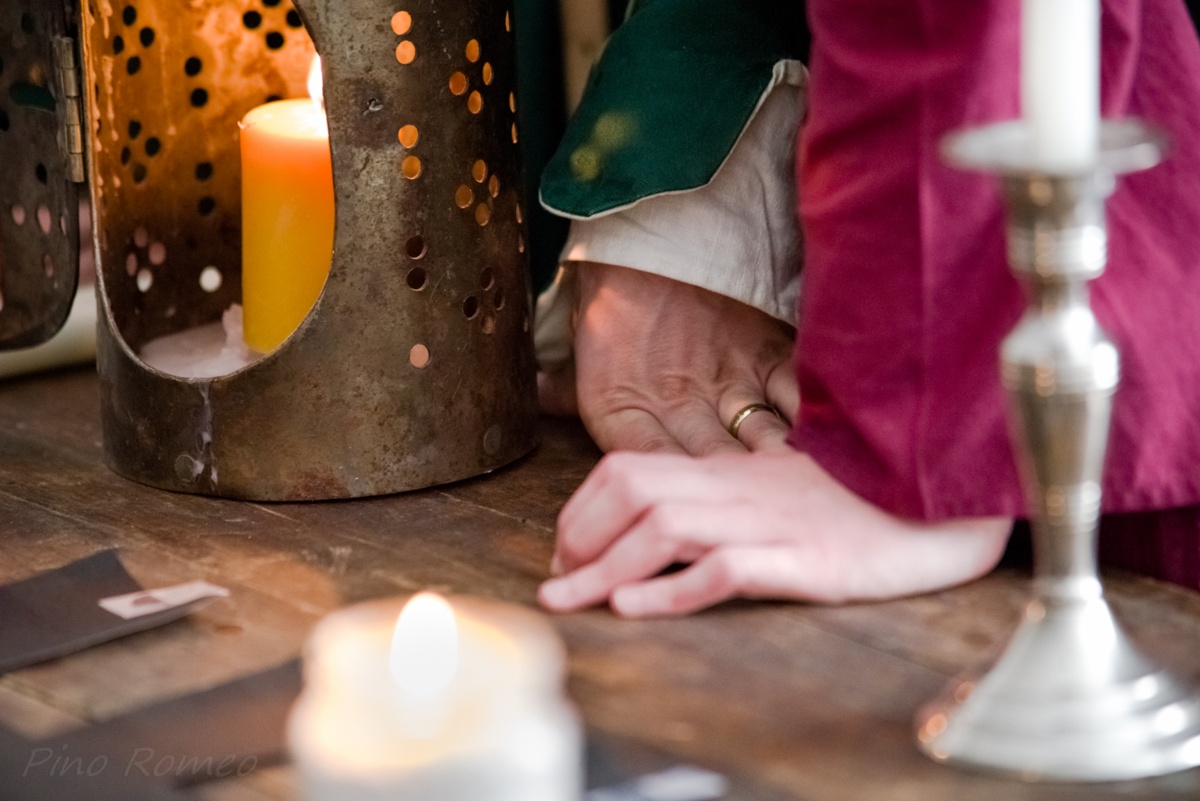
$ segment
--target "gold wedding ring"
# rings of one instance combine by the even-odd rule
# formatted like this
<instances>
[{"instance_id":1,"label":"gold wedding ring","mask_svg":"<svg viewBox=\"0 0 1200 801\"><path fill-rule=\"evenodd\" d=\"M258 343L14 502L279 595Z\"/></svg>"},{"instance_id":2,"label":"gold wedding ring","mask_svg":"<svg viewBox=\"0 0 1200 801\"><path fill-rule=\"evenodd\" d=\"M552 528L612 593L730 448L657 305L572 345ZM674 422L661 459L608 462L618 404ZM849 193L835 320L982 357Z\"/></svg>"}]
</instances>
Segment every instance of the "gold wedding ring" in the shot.
<instances>
[{"instance_id":1,"label":"gold wedding ring","mask_svg":"<svg viewBox=\"0 0 1200 801\"><path fill-rule=\"evenodd\" d=\"M759 411L766 411L771 413L781 420L782 418L778 411L772 406L766 403L756 402L748 405L739 410L733 417L727 428L730 435L736 439L742 423L752 414Z\"/></svg>"}]
</instances>

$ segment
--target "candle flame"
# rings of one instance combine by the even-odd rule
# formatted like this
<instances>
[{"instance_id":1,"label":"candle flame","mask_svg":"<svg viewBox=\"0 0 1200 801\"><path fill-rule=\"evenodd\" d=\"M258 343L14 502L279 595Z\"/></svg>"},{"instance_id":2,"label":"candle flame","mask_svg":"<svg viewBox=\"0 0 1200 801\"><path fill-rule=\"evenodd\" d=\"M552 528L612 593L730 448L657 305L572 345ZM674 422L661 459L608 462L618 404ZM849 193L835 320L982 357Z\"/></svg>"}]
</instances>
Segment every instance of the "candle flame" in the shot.
<instances>
[{"instance_id":1,"label":"candle flame","mask_svg":"<svg viewBox=\"0 0 1200 801\"><path fill-rule=\"evenodd\" d=\"M311 64L307 80L307 87L310 96L317 105L324 111L325 107L323 96L323 80L321 59L319 55L314 55Z\"/></svg>"},{"instance_id":2,"label":"candle flame","mask_svg":"<svg viewBox=\"0 0 1200 801\"><path fill-rule=\"evenodd\" d=\"M450 683L457 671L459 656L459 639L457 622L452 608L441 596L430 592L421 592L408 601L398 618L391 646L390 668L393 679L405 694L422 698L429 698L443 691Z\"/></svg>"}]
</instances>

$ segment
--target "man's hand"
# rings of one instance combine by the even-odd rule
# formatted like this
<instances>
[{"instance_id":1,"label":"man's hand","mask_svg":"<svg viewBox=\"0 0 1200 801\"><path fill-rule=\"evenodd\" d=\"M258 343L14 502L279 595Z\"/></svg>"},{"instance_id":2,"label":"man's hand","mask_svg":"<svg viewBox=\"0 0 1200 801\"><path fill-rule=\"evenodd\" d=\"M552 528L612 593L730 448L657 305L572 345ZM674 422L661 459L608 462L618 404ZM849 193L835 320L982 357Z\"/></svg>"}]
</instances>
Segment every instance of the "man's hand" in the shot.
<instances>
[{"instance_id":1,"label":"man's hand","mask_svg":"<svg viewBox=\"0 0 1200 801\"><path fill-rule=\"evenodd\" d=\"M988 572L1000 558L1013 521L1000 518L962 519L929 524L903 520L885 513L844 488L807 455L790 449L767 453L723 455L699 459L673 455L615 454L606 457L563 509L558 522L558 541L552 569L558 576L542 585L540 603L553 611L568 611L606 602L621 616L637 617L686 614L734 597L794 599L833 603L894 597L932 591L968 581ZM680 562L692 564L681 572L661 576L663 569Z\"/></svg>"},{"instance_id":2,"label":"man's hand","mask_svg":"<svg viewBox=\"0 0 1200 801\"><path fill-rule=\"evenodd\" d=\"M791 358L794 330L759 310L719 294L642 271L595 263L579 264L580 295L575 323L575 374L539 375L539 389L543 408L551 413L568 414L577 412L599 446L606 451L674 452L701 455L783 447L789 424L800 404ZM740 409L761 401L776 407L785 419L761 411L747 416L736 440L725 428Z\"/></svg>"}]
</instances>

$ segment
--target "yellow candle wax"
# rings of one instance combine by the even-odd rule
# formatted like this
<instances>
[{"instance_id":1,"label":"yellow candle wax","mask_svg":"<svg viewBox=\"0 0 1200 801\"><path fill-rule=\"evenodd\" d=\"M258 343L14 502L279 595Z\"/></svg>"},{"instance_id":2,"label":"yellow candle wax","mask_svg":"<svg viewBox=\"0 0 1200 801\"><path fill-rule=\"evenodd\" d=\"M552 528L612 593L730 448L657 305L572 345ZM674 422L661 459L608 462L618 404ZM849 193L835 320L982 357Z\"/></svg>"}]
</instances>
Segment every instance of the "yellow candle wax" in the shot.
<instances>
[{"instance_id":1,"label":"yellow candle wax","mask_svg":"<svg viewBox=\"0 0 1200 801\"><path fill-rule=\"evenodd\" d=\"M244 309L244 337L247 345L263 354L276 349L299 325L315 303L327 278L332 254L334 227L334 204L331 160L326 115L315 101L304 99L272 102L250 111L241 122L243 229L242 301Z\"/></svg>"}]
</instances>

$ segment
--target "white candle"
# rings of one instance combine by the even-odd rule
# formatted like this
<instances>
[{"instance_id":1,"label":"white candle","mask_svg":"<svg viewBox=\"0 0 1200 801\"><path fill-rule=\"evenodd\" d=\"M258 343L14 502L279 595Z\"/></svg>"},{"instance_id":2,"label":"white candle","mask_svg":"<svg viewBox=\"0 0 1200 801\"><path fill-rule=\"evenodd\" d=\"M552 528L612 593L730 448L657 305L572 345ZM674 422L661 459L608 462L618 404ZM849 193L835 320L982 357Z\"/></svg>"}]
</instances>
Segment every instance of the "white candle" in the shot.
<instances>
[{"instance_id":1,"label":"white candle","mask_svg":"<svg viewBox=\"0 0 1200 801\"><path fill-rule=\"evenodd\" d=\"M363 604L334 613L318 624L305 653L305 688L289 720L289 743L303 799L316 801L575 801L583 795L582 738L579 719L563 694L564 650L543 616L524 608L476 599L454 598L452 611L439 596L416 595L404 618L397 621L404 602L392 600Z\"/></svg>"},{"instance_id":2,"label":"white candle","mask_svg":"<svg viewBox=\"0 0 1200 801\"><path fill-rule=\"evenodd\" d=\"M1068 172L1089 166L1096 158L1099 136L1099 46L1100 14L1099 0L1023 0L1021 42L1021 99L1023 116L1030 129L1032 154L1039 169Z\"/></svg>"}]
</instances>

